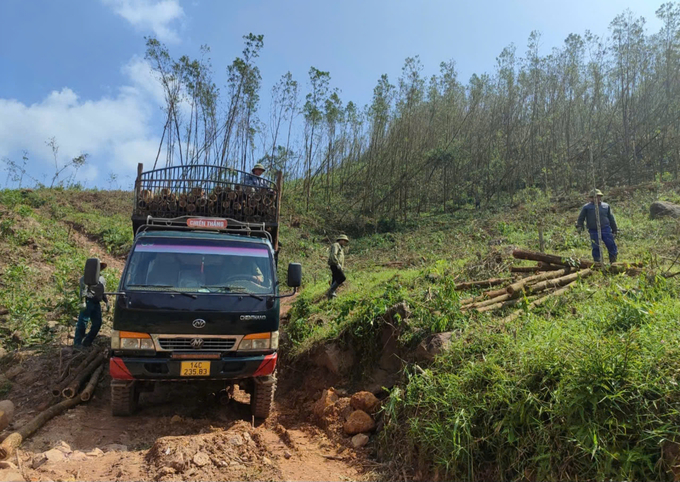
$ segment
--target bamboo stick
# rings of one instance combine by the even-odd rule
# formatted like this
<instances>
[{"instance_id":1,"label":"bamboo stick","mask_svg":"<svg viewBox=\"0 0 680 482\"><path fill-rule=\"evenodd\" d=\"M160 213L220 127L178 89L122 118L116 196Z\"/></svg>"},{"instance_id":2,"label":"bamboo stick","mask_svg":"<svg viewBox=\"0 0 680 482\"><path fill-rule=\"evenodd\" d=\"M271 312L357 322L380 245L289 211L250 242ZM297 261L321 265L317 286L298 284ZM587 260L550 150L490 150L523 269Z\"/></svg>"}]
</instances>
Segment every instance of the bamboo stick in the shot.
<instances>
[{"instance_id":1,"label":"bamboo stick","mask_svg":"<svg viewBox=\"0 0 680 482\"><path fill-rule=\"evenodd\" d=\"M455 290L463 290L474 287L489 287L496 286L512 280L509 278L493 278L488 280L476 281L464 282L456 285Z\"/></svg>"},{"instance_id":2,"label":"bamboo stick","mask_svg":"<svg viewBox=\"0 0 680 482\"><path fill-rule=\"evenodd\" d=\"M506 301L492 304L475 309L480 313L484 312L491 311L507 307L514 306L524 300L520 298L516 298L514 299L510 299ZM532 300L537 297L533 296L527 299Z\"/></svg>"},{"instance_id":3,"label":"bamboo stick","mask_svg":"<svg viewBox=\"0 0 680 482\"><path fill-rule=\"evenodd\" d=\"M591 269L587 269L554 279L549 279L533 285L526 287L526 291L530 293L534 293L546 290L547 289L559 287L569 284L578 279L582 279L588 277L593 273Z\"/></svg>"},{"instance_id":4,"label":"bamboo stick","mask_svg":"<svg viewBox=\"0 0 680 482\"><path fill-rule=\"evenodd\" d=\"M496 297L504 295L506 292L506 288L499 288L501 289L487 291L483 293L483 297L484 295L487 299L490 298L496 298Z\"/></svg>"},{"instance_id":5,"label":"bamboo stick","mask_svg":"<svg viewBox=\"0 0 680 482\"><path fill-rule=\"evenodd\" d=\"M100 364L99 366L92 375L86 387L83 391L80 396L81 400L85 402L89 401L94 391L99 380L99 378L104 368L104 364Z\"/></svg>"}]
</instances>

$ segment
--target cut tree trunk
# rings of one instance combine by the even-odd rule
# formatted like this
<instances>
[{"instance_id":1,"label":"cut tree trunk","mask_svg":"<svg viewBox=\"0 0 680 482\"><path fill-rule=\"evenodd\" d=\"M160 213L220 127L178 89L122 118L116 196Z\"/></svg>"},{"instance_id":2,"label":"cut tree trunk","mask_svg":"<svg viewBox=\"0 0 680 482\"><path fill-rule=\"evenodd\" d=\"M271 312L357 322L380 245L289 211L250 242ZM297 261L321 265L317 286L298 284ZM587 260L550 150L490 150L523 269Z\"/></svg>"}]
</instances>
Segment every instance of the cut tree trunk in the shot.
<instances>
[{"instance_id":1,"label":"cut tree trunk","mask_svg":"<svg viewBox=\"0 0 680 482\"><path fill-rule=\"evenodd\" d=\"M553 271L542 273L522 279L510 285L506 288L506 292L510 295L514 297L518 296L528 285L547 280L561 277L571 272L571 268L564 268L558 271Z\"/></svg>"},{"instance_id":2,"label":"cut tree trunk","mask_svg":"<svg viewBox=\"0 0 680 482\"><path fill-rule=\"evenodd\" d=\"M104 353L100 353L97 357L88 364L62 392L62 395L66 398L72 398L76 396L80 387L84 382L103 361L104 357Z\"/></svg>"},{"instance_id":3,"label":"cut tree trunk","mask_svg":"<svg viewBox=\"0 0 680 482\"><path fill-rule=\"evenodd\" d=\"M104 366L105 365L101 364L92 375L86 387L81 394L80 398L84 402L89 401L97 385L100 376L103 370Z\"/></svg>"},{"instance_id":4,"label":"cut tree trunk","mask_svg":"<svg viewBox=\"0 0 680 482\"><path fill-rule=\"evenodd\" d=\"M488 280L476 281L464 282L456 285L456 290L464 290L469 288L478 287L490 287L500 285L513 280L509 278L493 278Z\"/></svg>"},{"instance_id":5,"label":"cut tree trunk","mask_svg":"<svg viewBox=\"0 0 680 482\"><path fill-rule=\"evenodd\" d=\"M475 309L480 313L484 312L491 311L507 307L514 306L524 300L516 297L516 299L510 299L506 301L485 306ZM527 298L530 300L537 298L535 296Z\"/></svg>"},{"instance_id":6,"label":"cut tree trunk","mask_svg":"<svg viewBox=\"0 0 680 482\"><path fill-rule=\"evenodd\" d=\"M487 299L494 298L501 296L506 293L506 288L502 288L496 290L484 292L483 294Z\"/></svg>"},{"instance_id":7,"label":"cut tree trunk","mask_svg":"<svg viewBox=\"0 0 680 482\"><path fill-rule=\"evenodd\" d=\"M559 278L546 280L536 284L526 287L525 291L529 293L535 293L547 290L548 289L555 288L567 285L579 279L586 278L592 274L592 269L586 269Z\"/></svg>"},{"instance_id":8,"label":"cut tree trunk","mask_svg":"<svg viewBox=\"0 0 680 482\"><path fill-rule=\"evenodd\" d=\"M482 301L465 306L461 307L461 310L466 310L475 308L479 308L503 302L511 299L510 295L504 292L502 295L483 301Z\"/></svg>"},{"instance_id":9,"label":"cut tree trunk","mask_svg":"<svg viewBox=\"0 0 680 482\"><path fill-rule=\"evenodd\" d=\"M531 260L538 261L554 265L571 266L571 262L574 261L577 267L584 268L590 268L594 263L591 261L585 260L572 260L569 258L564 258L559 256L536 252L527 251L525 250L517 249L513 251L513 257L520 259Z\"/></svg>"},{"instance_id":10,"label":"cut tree trunk","mask_svg":"<svg viewBox=\"0 0 680 482\"><path fill-rule=\"evenodd\" d=\"M3 430L10 424L14 414L15 408L13 403L9 400L0 401L0 431Z\"/></svg>"},{"instance_id":11,"label":"cut tree trunk","mask_svg":"<svg viewBox=\"0 0 680 482\"><path fill-rule=\"evenodd\" d=\"M0 444L0 460L5 461L13 455L22 442L40 428L49 420L55 416L75 406L82 401L80 397L76 397L71 399L67 399L57 404L42 412L25 425L18 431L11 434Z\"/></svg>"},{"instance_id":12,"label":"cut tree trunk","mask_svg":"<svg viewBox=\"0 0 680 482\"><path fill-rule=\"evenodd\" d=\"M71 372L72 373L52 389L52 394L57 397L61 396L63 390L68 387L78 374L88 366L90 362L96 358L99 353L97 349L93 348L86 358Z\"/></svg>"},{"instance_id":13,"label":"cut tree trunk","mask_svg":"<svg viewBox=\"0 0 680 482\"><path fill-rule=\"evenodd\" d=\"M539 298L534 301L527 306L527 311L532 309L544 303L549 300L562 295L577 284L573 282L553 292ZM503 319L500 323L508 323L513 321L519 317L524 311L520 310L512 313Z\"/></svg>"}]
</instances>

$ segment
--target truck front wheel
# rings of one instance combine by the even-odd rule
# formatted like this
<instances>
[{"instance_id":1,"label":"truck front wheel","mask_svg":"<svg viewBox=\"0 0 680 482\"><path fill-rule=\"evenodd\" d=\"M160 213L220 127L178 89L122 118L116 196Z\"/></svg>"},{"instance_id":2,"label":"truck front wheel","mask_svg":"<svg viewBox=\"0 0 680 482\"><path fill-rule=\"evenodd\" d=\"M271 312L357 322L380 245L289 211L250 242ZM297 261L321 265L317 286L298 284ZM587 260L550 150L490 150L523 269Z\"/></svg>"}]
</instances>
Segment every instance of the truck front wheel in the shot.
<instances>
[{"instance_id":1,"label":"truck front wheel","mask_svg":"<svg viewBox=\"0 0 680 482\"><path fill-rule=\"evenodd\" d=\"M254 378L250 404L251 408L251 413L255 418L264 419L269 417L273 403L274 395L276 388L276 376L274 374L263 377Z\"/></svg>"},{"instance_id":2,"label":"truck front wheel","mask_svg":"<svg viewBox=\"0 0 680 482\"><path fill-rule=\"evenodd\" d=\"M135 382L120 381L114 380L111 384L111 410L113 416L127 416L133 414L136 410L139 397L139 392L136 386Z\"/></svg>"}]
</instances>

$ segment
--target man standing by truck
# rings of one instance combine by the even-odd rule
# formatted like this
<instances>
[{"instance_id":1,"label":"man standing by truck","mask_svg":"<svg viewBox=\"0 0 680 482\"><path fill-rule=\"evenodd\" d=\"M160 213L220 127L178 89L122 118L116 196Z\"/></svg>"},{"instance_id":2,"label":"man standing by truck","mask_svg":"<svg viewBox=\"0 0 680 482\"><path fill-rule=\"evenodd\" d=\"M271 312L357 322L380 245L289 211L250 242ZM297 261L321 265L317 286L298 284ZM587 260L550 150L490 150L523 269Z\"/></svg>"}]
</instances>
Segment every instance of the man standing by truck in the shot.
<instances>
[{"instance_id":1,"label":"man standing by truck","mask_svg":"<svg viewBox=\"0 0 680 482\"><path fill-rule=\"evenodd\" d=\"M336 237L336 242L331 245L328 261L332 276L331 285L328 294L328 298L331 299L337 297L336 290L346 279L343 269L344 269L344 252L343 248L349 243L349 238L343 234Z\"/></svg>"},{"instance_id":2,"label":"man standing by truck","mask_svg":"<svg viewBox=\"0 0 680 482\"><path fill-rule=\"evenodd\" d=\"M102 322L101 301L105 302L107 311L109 311L109 304L107 296L105 293L105 282L104 278L100 276L98 284L94 287L85 285L84 277L80 277L80 300L81 298L80 312L77 323L74 338L74 348L87 347L91 346L101 327ZM92 322L89 333L86 332L88 321ZM103 262L100 265L100 271L106 268L107 264Z\"/></svg>"},{"instance_id":3,"label":"man standing by truck","mask_svg":"<svg viewBox=\"0 0 680 482\"><path fill-rule=\"evenodd\" d=\"M595 262L602 262L602 257L600 250L598 235L598 229L596 212L596 208L599 208L599 216L601 235L602 241L608 250L610 263L616 262L618 251L615 239L618 230L615 218L608 204L602 202L603 193L598 189L594 189L591 193L591 202L583 206L576 224L577 231L582 231L585 223L590 234L592 250L592 255Z\"/></svg>"}]
</instances>

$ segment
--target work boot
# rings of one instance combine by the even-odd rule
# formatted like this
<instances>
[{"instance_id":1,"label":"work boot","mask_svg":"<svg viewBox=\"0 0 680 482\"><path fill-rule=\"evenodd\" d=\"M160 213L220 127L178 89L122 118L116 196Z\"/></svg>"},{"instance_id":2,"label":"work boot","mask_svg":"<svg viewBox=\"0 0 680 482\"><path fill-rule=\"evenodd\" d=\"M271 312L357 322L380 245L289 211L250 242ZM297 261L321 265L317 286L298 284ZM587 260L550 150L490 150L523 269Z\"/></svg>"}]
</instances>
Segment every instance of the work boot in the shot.
<instances>
[{"instance_id":1,"label":"work boot","mask_svg":"<svg viewBox=\"0 0 680 482\"><path fill-rule=\"evenodd\" d=\"M329 300L333 298L337 297L337 294L335 292L339 285L335 282L333 282L330 287L329 291L328 292L328 298Z\"/></svg>"},{"instance_id":2,"label":"work boot","mask_svg":"<svg viewBox=\"0 0 680 482\"><path fill-rule=\"evenodd\" d=\"M617 261L617 255L610 255L609 258L610 264L616 263Z\"/></svg>"}]
</instances>

